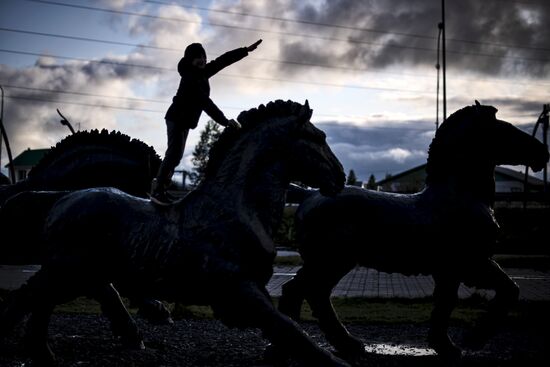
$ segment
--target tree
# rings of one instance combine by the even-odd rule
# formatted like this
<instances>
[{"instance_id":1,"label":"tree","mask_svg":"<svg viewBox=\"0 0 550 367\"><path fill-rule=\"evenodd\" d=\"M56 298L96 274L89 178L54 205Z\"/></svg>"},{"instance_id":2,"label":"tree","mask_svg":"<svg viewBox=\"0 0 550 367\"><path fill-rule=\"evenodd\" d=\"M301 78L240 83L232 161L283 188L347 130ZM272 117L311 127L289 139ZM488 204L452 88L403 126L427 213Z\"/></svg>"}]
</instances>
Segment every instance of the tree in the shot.
<instances>
[{"instance_id":1,"label":"tree","mask_svg":"<svg viewBox=\"0 0 550 367\"><path fill-rule=\"evenodd\" d=\"M200 139L195 148L192 154L192 161L193 167L190 176L191 184L194 186L198 185L204 177L205 172L211 147L218 139L221 133L219 125L212 120L209 120L200 135Z\"/></svg>"},{"instance_id":2,"label":"tree","mask_svg":"<svg viewBox=\"0 0 550 367\"><path fill-rule=\"evenodd\" d=\"M375 190L376 188L376 182L375 177L372 173L369 177L366 187L368 189Z\"/></svg>"},{"instance_id":3,"label":"tree","mask_svg":"<svg viewBox=\"0 0 550 367\"><path fill-rule=\"evenodd\" d=\"M346 184L349 185L355 185L357 182L357 178L355 173L353 169L351 169L348 174Z\"/></svg>"}]
</instances>

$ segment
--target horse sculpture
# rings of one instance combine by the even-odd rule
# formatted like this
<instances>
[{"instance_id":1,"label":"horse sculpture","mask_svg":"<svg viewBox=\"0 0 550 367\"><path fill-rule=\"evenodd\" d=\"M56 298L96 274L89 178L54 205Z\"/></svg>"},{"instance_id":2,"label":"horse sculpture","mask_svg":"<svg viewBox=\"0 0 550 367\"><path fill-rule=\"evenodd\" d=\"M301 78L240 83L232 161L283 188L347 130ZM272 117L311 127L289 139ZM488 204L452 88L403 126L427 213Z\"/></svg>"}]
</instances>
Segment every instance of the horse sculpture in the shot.
<instances>
[{"instance_id":1,"label":"horse sculpture","mask_svg":"<svg viewBox=\"0 0 550 367\"><path fill-rule=\"evenodd\" d=\"M114 187L135 196L146 197L152 180L156 175L161 162L153 147L119 132L103 130L79 131L68 136L56 144L30 172L28 178L11 185L7 182L0 186L0 231L3 235L4 243L12 243L14 246L0 245L0 264L18 265L23 264L42 264L45 256L45 250L40 239L40 231L44 224L45 217L55 202L61 197L73 190L96 187ZM156 323L172 323L170 313L161 302L150 299L132 300L139 308L139 315ZM26 234L22 242L21 233Z\"/></svg>"},{"instance_id":2,"label":"horse sculpture","mask_svg":"<svg viewBox=\"0 0 550 367\"><path fill-rule=\"evenodd\" d=\"M150 187L151 177L155 176L160 165L160 158L152 147L138 140L116 131L111 132L104 130L79 131L68 136L56 144L30 172L28 178L13 185L0 185L0 207L10 197L20 192L27 191L56 190L73 190L109 186L116 187L132 195L145 197Z\"/></svg>"},{"instance_id":3,"label":"horse sculpture","mask_svg":"<svg viewBox=\"0 0 550 367\"><path fill-rule=\"evenodd\" d=\"M285 192L291 180L297 180L314 187L320 187L322 193L334 194L342 189L345 176L341 165L326 143L324 133L308 122L312 112L307 104L278 101L240 114L238 118L243 127L240 131L226 129L212 149L204 180L198 187L179 202L167 208L159 208L149 201L131 196L112 188L87 189L68 194L57 201L47 215L44 233L49 250L49 257L40 270L7 300L0 316L0 334L5 334L28 313L27 338L34 360L44 363L53 362L53 356L47 342L48 323L53 307L81 295L88 295L98 300L114 331L128 345L140 348L143 344L136 325L121 302L113 282L122 292L190 304L210 304L216 316L230 326L259 327L270 341L296 358L315 365L342 366L347 364L318 346L292 321L274 308L265 287L271 276L275 249L271 237L281 217L285 202Z\"/></svg>"},{"instance_id":4,"label":"horse sculpture","mask_svg":"<svg viewBox=\"0 0 550 367\"><path fill-rule=\"evenodd\" d=\"M153 148L138 140L116 131L111 132L105 130L80 131L68 136L56 144L30 172L28 178L12 185L0 185L0 208L4 207L14 195L19 195L16 207L9 211L12 218L2 218L0 213L0 227L7 243L17 243L17 246L0 246L0 264L41 264L44 256L44 250L39 241L28 236L37 232L28 228L33 225L42 227L45 215L58 198L73 190L96 187L115 187L123 191L136 196L145 197L160 165L161 160ZM28 234L24 241L8 240L11 235L20 236L21 232ZM33 191L58 191L54 193L36 195ZM21 205L24 196L28 202ZM20 226L24 226L21 231L14 230ZM13 209L22 211L14 214Z\"/></svg>"},{"instance_id":5,"label":"horse sculpture","mask_svg":"<svg viewBox=\"0 0 550 367\"><path fill-rule=\"evenodd\" d=\"M450 315L457 300L457 293L460 283L475 287L495 290L496 294L488 310L471 333L470 346L480 348L495 330L509 309L518 298L519 288L491 257L498 227L492 208L494 197L494 167L500 164L525 164L540 171L549 159L547 148L537 140L509 123L497 119L495 107L479 105L476 100L476 105L466 107L452 114L439 128L429 148L426 185L421 192L409 195L380 192L347 186L337 197L326 198L311 190L301 193L305 198L296 212L297 237L304 264L293 279L284 285L279 310L298 320L303 299L307 300L329 342L340 351L349 355L364 353L363 343L348 333L337 317L330 300L331 292L341 278L357 265L368 267L391 273L396 272L408 275L431 274L435 282L433 311L431 317L428 341L438 354L454 358L462 352L449 338L447 332Z\"/></svg>"}]
</instances>

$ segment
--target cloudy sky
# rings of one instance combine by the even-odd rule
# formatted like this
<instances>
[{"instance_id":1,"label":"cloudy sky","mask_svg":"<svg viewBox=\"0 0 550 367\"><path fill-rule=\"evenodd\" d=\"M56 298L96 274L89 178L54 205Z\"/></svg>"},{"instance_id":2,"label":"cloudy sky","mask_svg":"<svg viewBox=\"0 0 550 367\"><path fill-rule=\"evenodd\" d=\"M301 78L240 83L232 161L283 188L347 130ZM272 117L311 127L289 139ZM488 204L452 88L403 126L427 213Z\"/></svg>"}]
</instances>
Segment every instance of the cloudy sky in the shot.
<instances>
[{"instance_id":1,"label":"cloudy sky","mask_svg":"<svg viewBox=\"0 0 550 367\"><path fill-rule=\"evenodd\" d=\"M162 157L166 146L164 114L179 83L176 66L188 43L202 42L210 60L231 49L248 45L261 38L265 40L255 52L211 78L212 98L229 118L235 118L239 112L276 99L308 100L314 111L312 121L327 133L329 143L347 170L354 169L359 179L366 180L372 173L379 179L425 163L427 149L435 131L436 111L436 72L438 24L441 20L441 0L213 0L209 1L175 0L144 1L140 0L0 0L0 83L5 90L4 121L15 156L27 148L47 148L69 133L59 122L56 107L79 129L103 128L120 130L153 146ZM531 131L544 103L550 103L550 3L546 0L446 0L447 71L447 115L476 100L499 108L498 117ZM182 167L190 168L191 152L208 117L203 114L199 127L190 134ZM8 156L2 146L2 170Z\"/></svg>"}]
</instances>

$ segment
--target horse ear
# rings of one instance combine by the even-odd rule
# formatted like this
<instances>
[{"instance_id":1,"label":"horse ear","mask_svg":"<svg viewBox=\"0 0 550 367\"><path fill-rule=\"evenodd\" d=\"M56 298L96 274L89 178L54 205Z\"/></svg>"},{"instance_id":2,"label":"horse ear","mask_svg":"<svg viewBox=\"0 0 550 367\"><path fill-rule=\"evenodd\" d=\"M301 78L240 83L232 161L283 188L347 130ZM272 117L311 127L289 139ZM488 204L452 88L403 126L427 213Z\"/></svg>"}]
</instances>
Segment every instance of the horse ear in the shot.
<instances>
[{"instance_id":1,"label":"horse ear","mask_svg":"<svg viewBox=\"0 0 550 367\"><path fill-rule=\"evenodd\" d=\"M478 100L475 100L475 104L477 107L481 106L481 105Z\"/></svg>"},{"instance_id":2,"label":"horse ear","mask_svg":"<svg viewBox=\"0 0 550 367\"><path fill-rule=\"evenodd\" d=\"M300 112L300 114L302 118L302 122L304 122L304 123L309 121L312 115L313 110L311 109L310 109L308 100L306 98L306 100Z\"/></svg>"}]
</instances>

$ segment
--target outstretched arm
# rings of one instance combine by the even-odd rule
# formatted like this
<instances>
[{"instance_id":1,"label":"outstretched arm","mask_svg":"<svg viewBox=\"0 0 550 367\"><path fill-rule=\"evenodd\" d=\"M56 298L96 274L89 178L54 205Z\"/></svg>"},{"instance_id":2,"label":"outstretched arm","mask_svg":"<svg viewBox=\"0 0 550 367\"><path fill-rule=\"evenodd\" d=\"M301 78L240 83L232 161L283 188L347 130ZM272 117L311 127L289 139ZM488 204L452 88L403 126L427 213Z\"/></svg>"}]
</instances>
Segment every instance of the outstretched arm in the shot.
<instances>
[{"instance_id":1,"label":"outstretched arm","mask_svg":"<svg viewBox=\"0 0 550 367\"><path fill-rule=\"evenodd\" d=\"M258 45L263 41L260 39L253 44L249 46L236 49L225 53L217 58L206 64L205 68L205 72L207 77L211 77L224 68L240 60L249 54L248 53L256 49Z\"/></svg>"}]
</instances>

